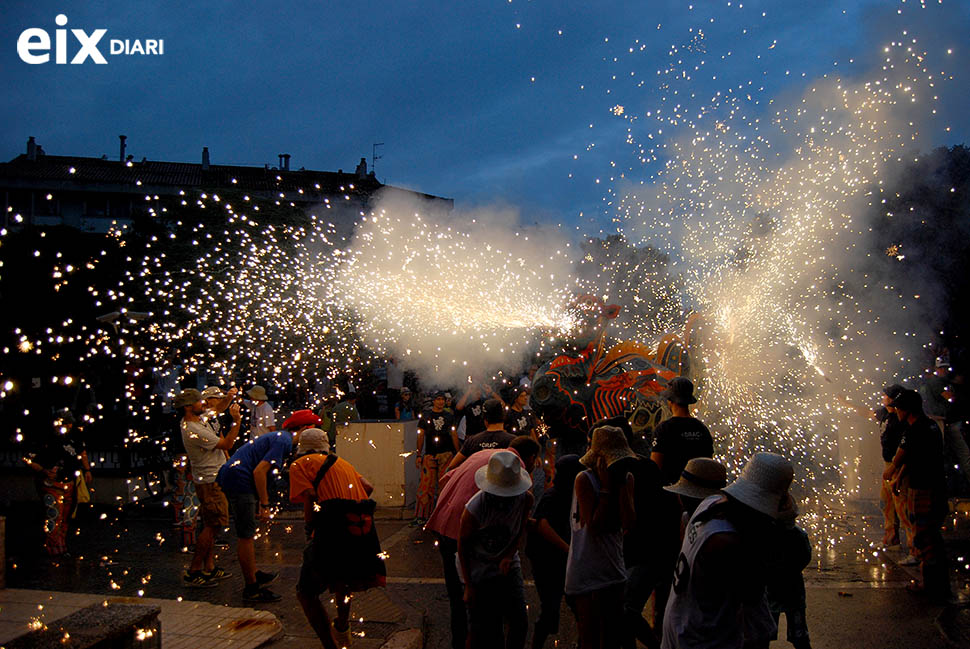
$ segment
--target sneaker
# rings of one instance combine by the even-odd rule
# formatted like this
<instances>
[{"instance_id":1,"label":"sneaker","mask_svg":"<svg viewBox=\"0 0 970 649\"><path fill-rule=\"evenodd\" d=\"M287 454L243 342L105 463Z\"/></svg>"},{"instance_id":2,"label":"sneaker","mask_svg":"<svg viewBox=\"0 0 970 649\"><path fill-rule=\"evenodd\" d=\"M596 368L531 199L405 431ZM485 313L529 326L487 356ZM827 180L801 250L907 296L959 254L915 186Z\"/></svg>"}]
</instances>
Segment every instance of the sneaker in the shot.
<instances>
[{"instance_id":1,"label":"sneaker","mask_svg":"<svg viewBox=\"0 0 970 649\"><path fill-rule=\"evenodd\" d=\"M899 565L906 566L915 566L920 564L920 560L910 554L909 556L899 562Z\"/></svg>"},{"instance_id":2,"label":"sneaker","mask_svg":"<svg viewBox=\"0 0 970 649\"><path fill-rule=\"evenodd\" d=\"M255 573L256 583L259 587L263 587L275 582L279 575L279 572L267 572L258 570Z\"/></svg>"},{"instance_id":3,"label":"sneaker","mask_svg":"<svg viewBox=\"0 0 970 649\"><path fill-rule=\"evenodd\" d=\"M185 571L183 573L182 580L183 586L197 588L207 588L214 587L218 584L216 581L208 577L200 571L193 572Z\"/></svg>"},{"instance_id":4,"label":"sneaker","mask_svg":"<svg viewBox=\"0 0 970 649\"><path fill-rule=\"evenodd\" d=\"M228 578L232 576L232 573L225 570L218 566L215 566L211 572L207 572L203 571L202 575L209 579L213 581L220 581Z\"/></svg>"},{"instance_id":5,"label":"sneaker","mask_svg":"<svg viewBox=\"0 0 970 649\"><path fill-rule=\"evenodd\" d=\"M418 518L414 518L409 524L410 527L420 527L424 526L426 522L424 519Z\"/></svg>"},{"instance_id":6,"label":"sneaker","mask_svg":"<svg viewBox=\"0 0 970 649\"><path fill-rule=\"evenodd\" d=\"M251 589L247 587L243 592L243 600L247 602L270 603L281 601L282 596L273 592L267 588L262 588L257 586L257 587Z\"/></svg>"}]
</instances>

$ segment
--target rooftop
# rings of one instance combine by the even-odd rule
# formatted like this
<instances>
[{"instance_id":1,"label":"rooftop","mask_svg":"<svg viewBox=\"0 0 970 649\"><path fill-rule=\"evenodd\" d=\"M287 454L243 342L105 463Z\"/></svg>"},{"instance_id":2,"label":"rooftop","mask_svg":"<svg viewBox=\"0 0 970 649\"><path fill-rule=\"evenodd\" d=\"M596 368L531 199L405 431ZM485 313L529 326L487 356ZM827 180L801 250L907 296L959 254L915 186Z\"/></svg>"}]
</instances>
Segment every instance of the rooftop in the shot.
<instances>
[{"instance_id":1,"label":"rooftop","mask_svg":"<svg viewBox=\"0 0 970 649\"><path fill-rule=\"evenodd\" d=\"M298 192L329 194L370 194L386 186L367 170L366 160L362 158L354 173L289 169L289 155L280 155L281 167L208 164L208 150L204 149L201 163L192 163L149 160L135 161L129 155L124 161L90 157L49 155L31 139L28 145L28 152L0 165L0 185L30 187L71 184L86 188L92 185L127 186L136 191L143 191L145 187L180 189L197 188L214 189L234 189L257 192L263 191ZM441 197L415 192L420 196L431 199Z\"/></svg>"}]
</instances>

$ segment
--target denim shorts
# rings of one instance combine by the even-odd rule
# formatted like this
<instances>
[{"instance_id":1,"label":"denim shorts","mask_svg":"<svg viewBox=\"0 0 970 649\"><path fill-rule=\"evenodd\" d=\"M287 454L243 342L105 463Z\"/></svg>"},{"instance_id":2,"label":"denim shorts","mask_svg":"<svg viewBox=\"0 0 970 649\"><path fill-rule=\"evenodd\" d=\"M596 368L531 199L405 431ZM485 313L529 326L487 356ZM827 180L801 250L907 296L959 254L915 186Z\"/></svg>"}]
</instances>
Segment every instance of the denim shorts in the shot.
<instances>
[{"instance_id":1,"label":"denim shorts","mask_svg":"<svg viewBox=\"0 0 970 649\"><path fill-rule=\"evenodd\" d=\"M256 493L240 493L226 492L226 497L234 519L236 535L238 539L251 539L255 537L257 528L257 513L258 499Z\"/></svg>"}]
</instances>

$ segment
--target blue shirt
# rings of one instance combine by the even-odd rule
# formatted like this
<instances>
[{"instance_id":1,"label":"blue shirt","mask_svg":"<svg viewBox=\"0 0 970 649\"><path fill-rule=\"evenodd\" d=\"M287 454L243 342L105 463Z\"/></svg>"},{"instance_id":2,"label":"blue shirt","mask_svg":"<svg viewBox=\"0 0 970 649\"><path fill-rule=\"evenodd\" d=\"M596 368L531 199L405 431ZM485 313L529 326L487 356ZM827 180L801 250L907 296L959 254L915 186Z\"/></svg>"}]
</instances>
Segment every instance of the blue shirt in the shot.
<instances>
[{"instance_id":1,"label":"blue shirt","mask_svg":"<svg viewBox=\"0 0 970 649\"><path fill-rule=\"evenodd\" d=\"M268 433L248 442L238 449L220 469L217 476L217 481L224 491L234 493L256 493L253 475L254 470L260 462L265 461L277 468L282 468L284 459L292 452L292 434L288 431L276 431Z\"/></svg>"}]
</instances>

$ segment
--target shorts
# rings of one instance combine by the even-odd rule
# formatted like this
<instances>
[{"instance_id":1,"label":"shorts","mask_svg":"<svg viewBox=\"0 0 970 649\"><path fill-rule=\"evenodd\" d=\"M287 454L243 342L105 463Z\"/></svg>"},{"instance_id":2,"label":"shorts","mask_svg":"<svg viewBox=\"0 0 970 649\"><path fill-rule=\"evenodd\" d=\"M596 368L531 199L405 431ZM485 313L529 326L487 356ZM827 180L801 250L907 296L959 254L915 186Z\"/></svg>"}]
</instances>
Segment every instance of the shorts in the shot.
<instances>
[{"instance_id":1,"label":"shorts","mask_svg":"<svg viewBox=\"0 0 970 649\"><path fill-rule=\"evenodd\" d=\"M255 537L257 528L256 522L258 501L256 493L228 493L226 495L230 509L234 518L236 536L240 539L251 539Z\"/></svg>"},{"instance_id":2,"label":"shorts","mask_svg":"<svg viewBox=\"0 0 970 649\"><path fill-rule=\"evenodd\" d=\"M229 519L228 510L228 502L224 493L218 483L195 483L196 492L199 499L203 527L218 528L224 528L228 526Z\"/></svg>"},{"instance_id":3,"label":"shorts","mask_svg":"<svg viewBox=\"0 0 970 649\"><path fill-rule=\"evenodd\" d=\"M320 548L315 548L312 539L304 549L303 560L296 589L298 593L311 596L318 596L329 589L333 591L335 585L331 583L332 579L328 573L327 563Z\"/></svg>"}]
</instances>

